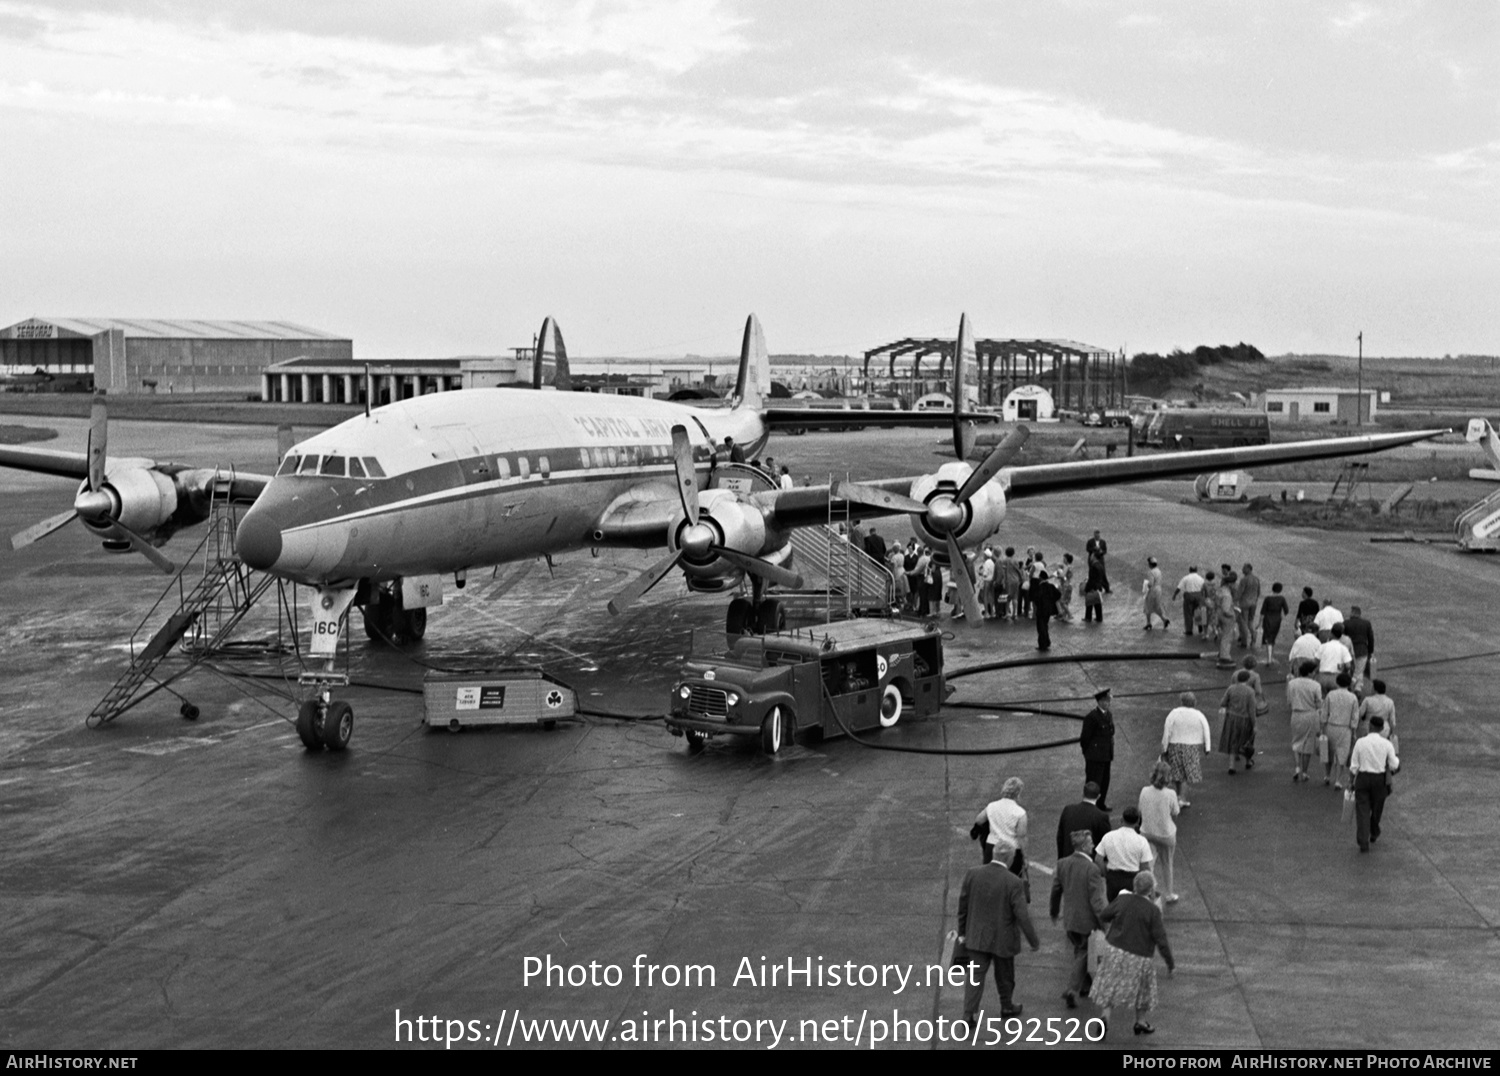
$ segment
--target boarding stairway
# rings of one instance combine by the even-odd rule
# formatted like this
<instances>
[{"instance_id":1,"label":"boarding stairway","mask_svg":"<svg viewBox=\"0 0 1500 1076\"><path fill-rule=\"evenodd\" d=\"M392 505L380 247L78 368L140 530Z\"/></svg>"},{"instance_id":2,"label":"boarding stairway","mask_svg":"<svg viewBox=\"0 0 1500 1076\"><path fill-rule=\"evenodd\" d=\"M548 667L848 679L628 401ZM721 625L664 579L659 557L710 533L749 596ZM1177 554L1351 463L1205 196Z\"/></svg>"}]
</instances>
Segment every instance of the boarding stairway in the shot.
<instances>
[{"instance_id":1,"label":"boarding stairway","mask_svg":"<svg viewBox=\"0 0 1500 1076\"><path fill-rule=\"evenodd\" d=\"M795 590L772 585L766 593L781 603L789 618L830 622L862 615L888 615L894 603L895 584L890 570L847 540L848 514L830 507L829 518L824 525L792 529L789 540L793 553L788 565L803 577L803 587ZM745 494L776 490L779 486L768 474L748 464L720 464L715 471L714 486Z\"/></svg>"},{"instance_id":2,"label":"boarding stairway","mask_svg":"<svg viewBox=\"0 0 1500 1076\"><path fill-rule=\"evenodd\" d=\"M1458 548L1465 551L1480 551L1493 552L1500 551L1500 490L1497 490L1459 514L1455 522L1455 533Z\"/></svg>"},{"instance_id":3,"label":"boarding stairway","mask_svg":"<svg viewBox=\"0 0 1500 1076\"><path fill-rule=\"evenodd\" d=\"M108 723L162 689L223 646L248 611L274 582L274 577L245 568L234 548L238 516L229 499L233 474L219 474L212 484L208 531L134 631L130 640L131 664L89 714L85 722L92 728ZM178 645L189 663L166 678L158 677L156 671ZM175 601L173 611L147 636L147 626L156 622L162 609ZM196 708L184 700L181 711L184 717L197 717Z\"/></svg>"}]
</instances>

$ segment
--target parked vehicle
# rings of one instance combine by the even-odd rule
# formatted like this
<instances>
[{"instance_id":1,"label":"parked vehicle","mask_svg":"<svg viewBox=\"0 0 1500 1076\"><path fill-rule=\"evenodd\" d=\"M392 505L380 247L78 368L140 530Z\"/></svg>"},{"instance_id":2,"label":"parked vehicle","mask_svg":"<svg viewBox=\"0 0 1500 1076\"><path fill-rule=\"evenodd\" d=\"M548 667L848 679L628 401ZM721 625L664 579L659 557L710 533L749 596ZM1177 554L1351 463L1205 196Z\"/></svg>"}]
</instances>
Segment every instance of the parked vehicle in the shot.
<instances>
[{"instance_id":1,"label":"parked vehicle","mask_svg":"<svg viewBox=\"0 0 1500 1076\"><path fill-rule=\"evenodd\" d=\"M1175 450L1187 450L1263 445L1271 443L1268 416L1263 412L1247 409L1242 410L1174 409L1154 411L1145 430L1144 442L1147 446Z\"/></svg>"},{"instance_id":2,"label":"parked vehicle","mask_svg":"<svg viewBox=\"0 0 1500 1076\"><path fill-rule=\"evenodd\" d=\"M785 743L835 736L851 731L894 727L904 715L931 716L937 712L945 698L941 633L936 625L881 619L856 619L817 627L734 638L724 653L699 655L699 637L695 637L695 655L689 658L672 690L666 725L673 735L685 736L689 750L697 753L711 736L757 737L766 754L775 754Z\"/></svg>"}]
</instances>

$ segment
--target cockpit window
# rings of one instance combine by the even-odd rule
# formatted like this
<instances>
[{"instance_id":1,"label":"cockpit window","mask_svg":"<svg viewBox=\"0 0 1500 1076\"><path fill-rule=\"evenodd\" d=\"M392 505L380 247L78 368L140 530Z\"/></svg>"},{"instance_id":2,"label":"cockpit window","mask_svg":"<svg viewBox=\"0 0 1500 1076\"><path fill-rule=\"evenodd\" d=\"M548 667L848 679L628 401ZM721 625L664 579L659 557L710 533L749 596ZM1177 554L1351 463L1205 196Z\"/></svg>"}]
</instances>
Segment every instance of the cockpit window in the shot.
<instances>
[{"instance_id":1,"label":"cockpit window","mask_svg":"<svg viewBox=\"0 0 1500 1076\"><path fill-rule=\"evenodd\" d=\"M317 454L309 455L303 457L297 473L305 475L313 475L317 474L320 457Z\"/></svg>"},{"instance_id":2,"label":"cockpit window","mask_svg":"<svg viewBox=\"0 0 1500 1076\"><path fill-rule=\"evenodd\" d=\"M372 478L385 478L386 475L375 457L364 457L362 458L367 475Z\"/></svg>"},{"instance_id":3,"label":"cockpit window","mask_svg":"<svg viewBox=\"0 0 1500 1076\"><path fill-rule=\"evenodd\" d=\"M288 454L277 471L278 475L292 474L296 472L301 460L300 456L293 454Z\"/></svg>"},{"instance_id":4,"label":"cockpit window","mask_svg":"<svg viewBox=\"0 0 1500 1076\"><path fill-rule=\"evenodd\" d=\"M348 461L348 473L350 478L362 478L367 475L359 457L350 457Z\"/></svg>"},{"instance_id":5,"label":"cockpit window","mask_svg":"<svg viewBox=\"0 0 1500 1076\"><path fill-rule=\"evenodd\" d=\"M320 474L324 476L345 477L345 458L341 456L327 456L323 458L320 470Z\"/></svg>"}]
</instances>

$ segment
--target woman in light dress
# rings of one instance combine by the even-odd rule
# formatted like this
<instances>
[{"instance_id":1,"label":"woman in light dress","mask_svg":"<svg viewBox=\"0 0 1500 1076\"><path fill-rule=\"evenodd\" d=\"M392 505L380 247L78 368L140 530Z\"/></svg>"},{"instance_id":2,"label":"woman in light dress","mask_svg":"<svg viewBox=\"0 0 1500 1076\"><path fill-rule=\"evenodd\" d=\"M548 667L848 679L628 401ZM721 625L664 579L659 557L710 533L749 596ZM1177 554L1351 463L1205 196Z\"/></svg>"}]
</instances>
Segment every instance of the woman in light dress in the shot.
<instances>
[{"instance_id":1,"label":"woman in light dress","mask_svg":"<svg viewBox=\"0 0 1500 1076\"><path fill-rule=\"evenodd\" d=\"M1162 584L1162 574L1154 557L1150 557L1147 562L1148 568L1143 583L1145 626L1144 630L1148 631L1152 630L1152 615L1160 616L1164 630L1170 626Z\"/></svg>"},{"instance_id":2,"label":"woman in light dress","mask_svg":"<svg viewBox=\"0 0 1500 1076\"><path fill-rule=\"evenodd\" d=\"M1174 862L1176 839L1176 824L1174 820L1179 813L1180 807L1175 790L1165 787L1172 777L1172 770L1169 764L1159 760L1153 767L1149 784L1142 789L1137 803L1142 819L1140 832L1146 838L1155 854L1152 864L1158 888L1167 904L1180 900L1174 889Z\"/></svg>"},{"instance_id":3,"label":"woman in light dress","mask_svg":"<svg viewBox=\"0 0 1500 1076\"><path fill-rule=\"evenodd\" d=\"M1308 770L1322 722L1322 688L1313 676L1317 668L1317 661L1304 661L1295 668L1287 683L1287 697L1290 710L1290 728L1295 765L1293 783L1309 781Z\"/></svg>"}]
</instances>

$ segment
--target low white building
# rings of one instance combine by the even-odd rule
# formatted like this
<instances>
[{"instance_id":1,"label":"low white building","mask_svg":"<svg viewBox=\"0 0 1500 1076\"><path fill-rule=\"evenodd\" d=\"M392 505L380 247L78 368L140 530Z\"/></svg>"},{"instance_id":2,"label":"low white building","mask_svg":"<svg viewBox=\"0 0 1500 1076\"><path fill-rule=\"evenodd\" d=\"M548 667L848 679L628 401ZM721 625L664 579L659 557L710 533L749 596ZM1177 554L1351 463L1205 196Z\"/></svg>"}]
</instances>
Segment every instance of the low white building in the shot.
<instances>
[{"instance_id":1,"label":"low white building","mask_svg":"<svg viewBox=\"0 0 1500 1076\"><path fill-rule=\"evenodd\" d=\"M1055 419L1055 406L1052 394L1040 385L1030 384L1019 386L1006 396L1003 402L1001 411L1002 419L1007 422L1024 421L1047 421Z\"/></svg>"},{"instance_id":2,"label":"low white building","mask_svg":"<svg viewBox=\"0 0 1500 1076\"><path fill-rule=\"evenodd\" d=\"M1378 390L1367 390L1362 393L1354 389L1334 387L1305 387L1274 390L1267 390L1264 395L1263 407L1270 421L1309 421L1333 424L1355 425L1373 422L1377 411Z\"/></svg>"}]
</instances>

